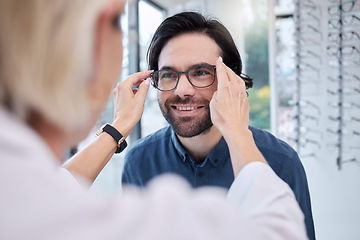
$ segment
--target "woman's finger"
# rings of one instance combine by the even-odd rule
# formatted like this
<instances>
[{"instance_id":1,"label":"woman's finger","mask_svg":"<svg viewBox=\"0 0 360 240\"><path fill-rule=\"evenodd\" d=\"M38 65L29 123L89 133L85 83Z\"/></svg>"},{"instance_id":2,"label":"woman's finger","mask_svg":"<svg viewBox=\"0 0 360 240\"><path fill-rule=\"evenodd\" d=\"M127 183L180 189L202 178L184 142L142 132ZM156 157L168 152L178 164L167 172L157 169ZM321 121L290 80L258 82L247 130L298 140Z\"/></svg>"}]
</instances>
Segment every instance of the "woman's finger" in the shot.
<instances>
[{"instance_id":1,"label":"woman's finger","mask_svg":"<svg viewBox=\"0 0 360 240\"><path fill-rule=\"evenodd\" d=\"M216 72L218 83L218 91L221 92L224 87L225 86L227 85L229 81L226 69L221 57L219 57L216 62Z\"/></svg>"},{"instance_id":2,"label":"woman's finger","mask_svg":"<svg viewBox=\"0 0 360 240\"><path fill-rule=\"evenodd\" d=\"M154 72L150 70L151 71L138 72L131 75L126 79L122 82L130 82L134 85L140 81L143 80L148 79L146 78L150 77L151 72Z\"/></svg>"},{"instance_id":3,"label":"woman's finger","mask_svg":"<svg viewBox=\"0 0 360 240\"><path fill-rule=\"evenodd\" d=\"M230 84L231 84L235 86L240 87L240 90L241 94L246 93L246 86L245 81L230 68L228 66L224 65L225 70L227 74Z\"/></svg>"},{"instance_id":4,"label":"woman's finger","mask_svg":"<svg viewBox=\"0 0 360 240\"><path fill-rule=\"evenodd\" d=\"M151 81L150 78L145 79L147 80L142 81L142 83L140 84L135 97L140 98L141 101L145 102L146 96L147 93L149 89L150 81Z\"/></svg>"}]
</instances>

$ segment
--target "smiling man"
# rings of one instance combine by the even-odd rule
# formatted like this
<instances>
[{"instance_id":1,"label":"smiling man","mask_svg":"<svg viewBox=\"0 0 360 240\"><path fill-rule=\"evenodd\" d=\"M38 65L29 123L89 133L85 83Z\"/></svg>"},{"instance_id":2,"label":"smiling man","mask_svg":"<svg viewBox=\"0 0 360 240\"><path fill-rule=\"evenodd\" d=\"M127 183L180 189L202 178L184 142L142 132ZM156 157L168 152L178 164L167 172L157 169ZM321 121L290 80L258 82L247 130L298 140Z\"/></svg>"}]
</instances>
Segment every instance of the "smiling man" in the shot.
<instances>
[{"instance_id":1,"label":"smiling man","mask_svg":"<svg viewBox=\"0 0 360 240\"><path fill-rule=\"evenodd\" d=\"M217 186L229 188L234 179L234 175L228 146L221 133L212 123L209 104L217 90L216 67L216 61L220 55L226 65L246 82L247 87L252 87L252 79L242 73L242 62L238 51L230 34L224 26L216 20L204 18L201 14L190 12L184 12L168 18L160 25L153 37L148 53L150 69L155 70L152 76L153 84L158 90L158 102L163 115L170 125L140 140L131 147L127 154L122 179L124 184L131 184L144 186L153 178L158 175L169 172L178 174L186 178L193 187L208 186ZM301 208L305 215L305 221L308 235L310 239L315 239L310 199L305 171L296 152L288 145L267 132L250 126L256 145L276 174L291 187Z\"/></svg>"},{"instance_id":2,"label":"smiling man","mask_svg":"<svg viewBox=\"0 0 360 240\"><path fill-rule=\"evenodd\" d=\"M215 63L217 58L220 54L221 50L213 40L205 35L200 34L184 34L170 40L163 49L159 57L159 67L161 70L153 74L154 85L160 90L158 98L160 108L165 118L173 128L177 135L185 141L193 141L193 137L200 136L204 136L203 132L209 132L212 125L210 117L209 103L216 88L217 84L213 84L215 81Z\"/></svg>"}]
</instances>

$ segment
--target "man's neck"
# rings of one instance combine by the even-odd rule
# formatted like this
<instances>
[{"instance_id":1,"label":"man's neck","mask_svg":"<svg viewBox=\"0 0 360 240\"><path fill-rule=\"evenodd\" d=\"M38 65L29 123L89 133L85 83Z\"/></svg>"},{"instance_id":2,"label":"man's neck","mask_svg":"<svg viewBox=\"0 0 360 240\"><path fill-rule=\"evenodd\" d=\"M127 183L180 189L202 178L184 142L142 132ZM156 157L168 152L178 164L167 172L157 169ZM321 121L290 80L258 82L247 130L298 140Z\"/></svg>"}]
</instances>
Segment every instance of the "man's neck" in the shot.
<instances>
[{"instance_id":1,"label":"man's neck","mask_svg":"<svg viewBox=\"0 0 360 240\"><path fill-rule=\"evenodd\" d=\"M187 138L181 137L177 135L178 138L183 147L188 151L191 156L194 160L195 161L199 163L203 162L207 156L214 148L219 142L221 140L222 136L221 134L215 126L212 126L209 131L206 132L196 136L189 138Z\"/></svg>"}]
</instances>

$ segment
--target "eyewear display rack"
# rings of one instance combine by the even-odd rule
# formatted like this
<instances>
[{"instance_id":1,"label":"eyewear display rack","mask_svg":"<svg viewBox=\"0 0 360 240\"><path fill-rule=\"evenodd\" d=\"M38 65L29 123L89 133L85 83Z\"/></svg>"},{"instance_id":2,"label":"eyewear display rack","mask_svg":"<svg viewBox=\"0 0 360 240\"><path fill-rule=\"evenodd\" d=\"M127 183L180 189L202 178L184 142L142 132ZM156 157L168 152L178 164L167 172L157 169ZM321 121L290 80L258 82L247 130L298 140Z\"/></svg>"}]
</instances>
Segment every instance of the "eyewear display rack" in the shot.
<instances>
[{"instance_id":1,"label":"eyewear display rack","mask_svg":"<svg viewBox=\"0 0 360 240\"><path fill-rule=\"evenodd\" d=\"M346 163L357 161L360 153L360 31L360 0L329 0L325 1L296 0L294 13L295 33L295 86L294 97L290 102L294 110L293 118L295 134L293 140L301 158L308 157L319 158L324 155L331 156L339 169Z\"/></svg>"}]
</instances>

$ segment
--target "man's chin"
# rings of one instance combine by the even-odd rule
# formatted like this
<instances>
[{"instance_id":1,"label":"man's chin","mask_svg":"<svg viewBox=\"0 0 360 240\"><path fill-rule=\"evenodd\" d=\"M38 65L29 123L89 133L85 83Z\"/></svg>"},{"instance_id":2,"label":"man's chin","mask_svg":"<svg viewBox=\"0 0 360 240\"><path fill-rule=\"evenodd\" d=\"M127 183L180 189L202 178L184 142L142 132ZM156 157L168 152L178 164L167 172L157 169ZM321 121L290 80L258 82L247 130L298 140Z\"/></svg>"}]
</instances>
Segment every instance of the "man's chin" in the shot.
<instances>
[{"instance_id":1,"label":"man's chin","mask_svg":"<svg viewBox=\"0 0 360 240\"><path fill-rule=\"evenodd\" d=\"M171 125L173 129L176 134L177 135L184 138L190 138L208 133L213 125L211 124L199 126L190 125L192 126L186 126L186 124L181 125L183 126L175 125Z\"/></svg>"},{"instance_id":2,"label":"man's chin","mask_svg":"<svg viewBox=\"0 0 360 240\"><path fill-rule=\"evenodd\" d=\"M202 116L198 115L196 117L194 116L181 116L181 117L176 115L171 112L171 108L167 108L167 111L163 111L165 110L160 107L164 117L171 126L176 134L181 137L186 138L191 138L199 135L208 133L213 125L211 121L210 114L209 110L207 113Z\"/></svg>"}]
</instances>

